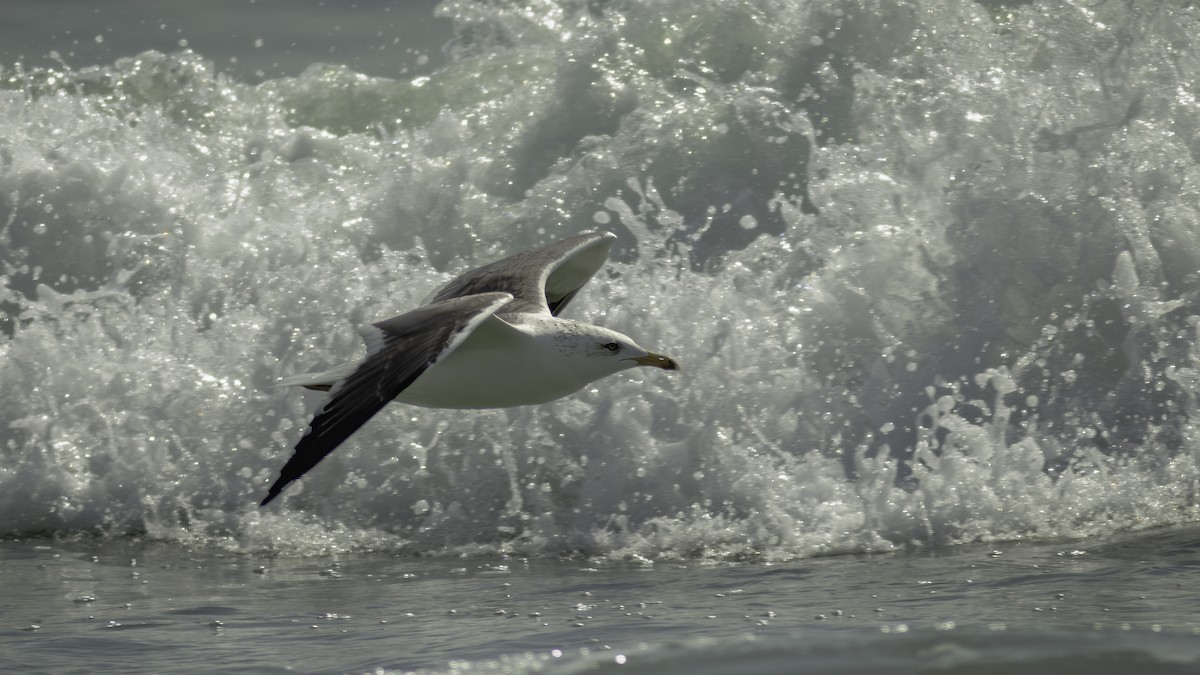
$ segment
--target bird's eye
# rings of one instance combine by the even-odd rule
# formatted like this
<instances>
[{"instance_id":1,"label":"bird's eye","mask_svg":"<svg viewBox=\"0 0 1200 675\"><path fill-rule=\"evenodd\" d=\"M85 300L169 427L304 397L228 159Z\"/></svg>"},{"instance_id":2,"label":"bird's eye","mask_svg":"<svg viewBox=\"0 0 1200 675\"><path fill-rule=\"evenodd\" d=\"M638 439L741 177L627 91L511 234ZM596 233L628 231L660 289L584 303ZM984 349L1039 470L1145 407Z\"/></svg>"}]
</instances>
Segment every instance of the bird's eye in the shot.
<instances>
[{"instance_id":1,"label":"bird's eye","mask_svg":"<svg viewBox=\"0 0 1200 675\"><path fill-rule=\"evenodd\" d=\"M620 343L614 342L609 342L611 343L606 343L601 346L611 352L615 353L619 351L621 347Z\"/></svg>"}]
</instances>

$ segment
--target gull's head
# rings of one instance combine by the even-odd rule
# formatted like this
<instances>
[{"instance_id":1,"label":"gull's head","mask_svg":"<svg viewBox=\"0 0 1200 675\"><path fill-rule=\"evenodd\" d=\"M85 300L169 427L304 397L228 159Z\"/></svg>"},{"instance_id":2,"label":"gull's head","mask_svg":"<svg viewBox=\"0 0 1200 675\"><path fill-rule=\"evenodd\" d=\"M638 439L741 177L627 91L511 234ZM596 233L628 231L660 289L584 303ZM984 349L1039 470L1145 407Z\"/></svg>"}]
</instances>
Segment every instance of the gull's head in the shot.
<instances>
[{"instance_id":1,"label":"gull's head","mask_svg":"<svg viewBox=\"0 0 1200 675\"><path fill-rule=\"evenodd\" d=\"M647 351L627 336L615 331L596 326L572 322L574 329L562 334L559 348L571 359L574 368L585 371L593 380L635 367L647 366L670 370L680 370L678 365L671 357Z\"/></svg>"}]
</instances>

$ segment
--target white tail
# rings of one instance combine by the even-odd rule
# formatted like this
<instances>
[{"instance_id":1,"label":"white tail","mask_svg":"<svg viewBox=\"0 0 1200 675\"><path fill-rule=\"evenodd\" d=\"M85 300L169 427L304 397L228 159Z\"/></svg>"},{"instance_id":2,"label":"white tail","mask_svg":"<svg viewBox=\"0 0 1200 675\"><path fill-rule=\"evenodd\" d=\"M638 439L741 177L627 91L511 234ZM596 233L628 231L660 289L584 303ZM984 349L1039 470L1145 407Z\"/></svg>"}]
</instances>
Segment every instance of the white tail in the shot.
<instances>
[{"instance_id":1,"label":"white tail","mask_svg":"<svg viewBox=\"0 0 1200 675\"><path fill-rule=\"evenodd\" d=\"M320 390L329 390L356 369L360 365L360 361L352 361L340 365L326 371L294 375L280 379L276 386L300 386L311 389Z\"/></svg>"}]
</instances>

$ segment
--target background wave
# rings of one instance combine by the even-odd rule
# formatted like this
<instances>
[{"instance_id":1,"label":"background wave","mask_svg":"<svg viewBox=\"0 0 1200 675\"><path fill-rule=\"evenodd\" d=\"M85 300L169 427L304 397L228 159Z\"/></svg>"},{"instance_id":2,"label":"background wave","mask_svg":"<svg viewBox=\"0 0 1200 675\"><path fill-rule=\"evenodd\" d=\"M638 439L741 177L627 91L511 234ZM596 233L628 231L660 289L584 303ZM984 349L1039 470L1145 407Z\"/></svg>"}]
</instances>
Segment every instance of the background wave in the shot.
<instances>
[{"instance_id":1,"label":"background wave","mask_svg":"<svg viewBox=\"0 0 1200 675\"><path fill-rule=\"evenodd\" d=\"M421 551L581 552L625 557L791 557L929 543L1096 535L1197 519L1197 283L1200 135L1198 9L1174 3L983 3L853 0L609 3L531 1L508 7L460 0L439 7L456 25L446 64L424 77L394 81L327 64L253 84L221 74L201 52L145 52L99 68L16 68L0 72L0 454L0 532L141 532L169 540L291 552L376 548ZM280 376L339 363L361 350L353 325L403 312L460 269L589 228L619 233L613 264L573 303L571 314L630 334L679 358L682 376L620 375L554 405L474 413L391 407L268 511L255 506L321 397L271 387Z\"/></svg>"}]
</instances>

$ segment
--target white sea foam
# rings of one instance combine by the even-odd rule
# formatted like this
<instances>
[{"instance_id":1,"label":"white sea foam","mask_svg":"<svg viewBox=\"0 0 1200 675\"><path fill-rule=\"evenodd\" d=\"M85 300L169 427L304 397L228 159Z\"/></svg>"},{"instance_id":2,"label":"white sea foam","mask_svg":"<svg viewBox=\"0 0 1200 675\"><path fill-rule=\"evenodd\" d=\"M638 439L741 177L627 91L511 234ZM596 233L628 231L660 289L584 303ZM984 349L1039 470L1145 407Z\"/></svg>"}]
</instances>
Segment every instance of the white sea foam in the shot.
<instances>
[{"instance_id":1,"label":"white sea foam","mask_svg":"<svg viewBox=\"0 0 1200 675\"><path fill-rule=\"evenodd\" d=\"M147 531L153 536L253 550L316 551L349 548L603 554L634 557L739 556L789 557L927 543L1086 535L1195 519L1199 473L1195 435L1197 214L1197 52L1171 46L1194 41L1195 16L1165 9L1092 18L1068 8L989 13L979 4L927 0L882 8L860 0L775 4L708 2L591 11L545 2L528 11L447 2L461 29L452 64L412 82L368 78L332 65L252 86L217 75L201 55L147 53L87 71L4 71L0 99L0 252L5 278L0 364L0 531ZM571 312L677 355L682 377L618 376L546 407L472 413L391 407L300 483L282 512L261 513L254 504L321 397L271 388L278 376L332 365L360 350L353 326L409 308L454 271L604 222L624 235L612 262L573 304Z\"/></svg>"}]
</instances>

